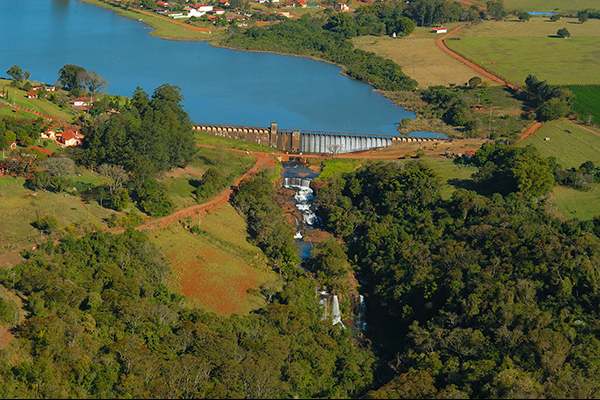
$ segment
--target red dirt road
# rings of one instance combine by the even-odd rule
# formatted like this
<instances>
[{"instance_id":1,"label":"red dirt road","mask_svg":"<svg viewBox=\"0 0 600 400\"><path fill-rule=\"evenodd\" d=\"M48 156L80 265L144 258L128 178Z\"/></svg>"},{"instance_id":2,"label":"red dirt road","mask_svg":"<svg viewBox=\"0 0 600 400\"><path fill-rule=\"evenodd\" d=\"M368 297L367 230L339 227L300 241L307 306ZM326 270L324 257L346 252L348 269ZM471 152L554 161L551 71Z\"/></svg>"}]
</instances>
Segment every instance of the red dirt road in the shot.
<instances>
[{"instance_id":1,"label":"red dirt road","mask_svg":"<svg viewBox=\"0 0 600 400\"><path fill-rule=\"evenodd\" d=\"M467 25L463 25L454 29L436 40L437 46L454 58L487 77L496 82L507 86L512 89L516 89L513 85L508 83L502 79L489 72L481 67L449 49L445 44L444 40L448 38L457 32L465 27Z\"/></svg>"}]
</instances>

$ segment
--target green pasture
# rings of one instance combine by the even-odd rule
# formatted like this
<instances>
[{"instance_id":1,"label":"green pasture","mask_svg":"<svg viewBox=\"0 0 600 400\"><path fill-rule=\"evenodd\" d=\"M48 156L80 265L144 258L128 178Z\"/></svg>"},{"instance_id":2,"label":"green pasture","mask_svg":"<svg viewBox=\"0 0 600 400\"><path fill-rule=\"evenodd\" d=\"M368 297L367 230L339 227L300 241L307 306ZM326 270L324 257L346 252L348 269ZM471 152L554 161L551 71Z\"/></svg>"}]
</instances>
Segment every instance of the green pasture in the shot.
<instances>
[{"instance_id":1,"label":"green pasture","mask_svg":"<svg viewBox=\"0 0 600 400\"><path fill-rule=\"evenodd\" d=\"M315 178L315 181L321 180L326 181L331 179L336 176L341 176L346 173L352 172L363 164L365 160L359 159L328 159L318 163L322 164L321 165L321 170L319 176Z\"/></svg>"},{"instance_id":2,"label":"green pasture","mask_svg":"<svg viewBox=\"0 0 600 400\"><path fill-rule=\"evenodd\" d=\"M45 114L60 120L72 121L75 113L70 113L62 109L49 101L42 99L27 99L27 92L19 89L9 88L8 91L11 96L15 93L14 103L18 106ZM7 99L0 99L0 115L11 115L20 118L34 120L40 118L40 116L20 110L15 113L9 105ZM10 97L10 104L13 104L13 97Z\"/></svg>"},{"instance_id":3,"label":"green pasture","mask_svg":"<svg viewBox=\"0 0 600 400\"><path fill-rule=\"evenodd\" d=\"M504 5L506 10L519 10L521 9L527 11L552 11L557 10L561 12L572 12L589 8L598 9L600 6L597 0L504 0ZM471 1L478 5L484 5L486 1L479 0Z\"/></svg>"},{"instance_id":4,"label":"green pasture","mask_svg":"<svg viewBox=\"0 0 600 400\"><path fill-rule=\"evenodd\" d=\"M551 84L589 84L600 83L600 68L596 65L600 55L600 20L590 20L581 25L574 19L564 18L557 22L550 22L546 19L533 17L529 22L508 21L504 22L487 21L462 30L455 35L461 40L445 40L448 47L486 69L510 82L523 84L527 75L532 74L542 80L546 80ZM562 39L555 36L559 28L567 28L572 35L572 39Z\"/></svg>"},{"instance_id":5,"label":"green pasture","mask_svg":"<svg viewBox=\"0 0 600 400\"><path fill-rule=\"evenodd\" d=\"M216 167L224 174L229 176L229 184L230 184L253 166L255 161L253 156L240 152L227 151L222 149L206 148L199 148L195 158L185 169L177 169L169 173L161 180L167 187L167 192L171 200L174 202L176 210L196 205L194 191L198 186L201 178L205 171L212 167Z\"/></svg>"},{"instance_id":6,"label":"green pasture","mask_svg":"<svg viewBox=\"0 0 600 400\"><path fill-rule=\"evenodd\" d=\"M557 208L566 218L570 219L577 218L581 220L588 220L600 215L600 184L591 184L586 191L563 186L555 186L553 191L554 201Z\"/></svg>"},{"instance_id":7,"label":"green pasture","mask_svg":"<svg viewBox=\"0 0 600 400\"><path fill-rule=\"evenodd\" d=\"M583 163L590 160L600 165L600 130L584 127L571 123L566 120L559 120L546 123L532 135L517 143L518 146L534 145L543 156L548 157L555 157L558 163L564 168L577 168Z\"/></svg>"},{"instance_id":8,"label":"green pasture","mask_svg":"<svg viewBox=\"0 0 600 400\"><path fill-rule=\"evenodd\" d=\"M39 191L35 196L31 196L32 191L24 187L25 179L20 177L15 179L11 176L0 176L0 246L11 244L18 247L39 242L39 232L31 225L36 219L49 215L53 215L57 218L58 228L64 228L70 225L77 228L82 228L89 225L98 223L102 225L104 220L115 211L101 207L93 198L85 202L80 196L63 193L53 193L46 191ZM78 168L70 177L75 183L79 182L93 185L100 182L97 174Z\"/></svg>"},{"instance_id":9,"label":"green pasture","mask_svg":"<svg viewBox=\"0 0 600 400\"><path fill-rule=\"evenodd\" d=\"M252 142L224 137L217 136L212 134L198 131L194 131L196 142L200 144L222 148L243 150L250 151L262 151L266 152L275 150L274 148L266 144L259 144Z\"/></svg>"}]
</instances>

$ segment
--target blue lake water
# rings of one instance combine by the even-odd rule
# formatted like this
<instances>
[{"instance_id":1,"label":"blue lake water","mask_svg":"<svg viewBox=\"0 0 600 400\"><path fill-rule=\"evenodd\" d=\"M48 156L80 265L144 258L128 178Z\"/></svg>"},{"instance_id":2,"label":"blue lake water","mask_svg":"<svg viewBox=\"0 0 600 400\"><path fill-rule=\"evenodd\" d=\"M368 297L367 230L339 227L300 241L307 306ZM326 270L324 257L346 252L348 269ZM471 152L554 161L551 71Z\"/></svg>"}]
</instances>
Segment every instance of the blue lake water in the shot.
<instances>
[{"instance_id":1,"label":"blue lake water","mask_svg":"<svg viewBox=\"0 0 600 400\"><path fill-rule=\"evenodd\" d=\"M338 66L305 58L264 53L244 52L212 47L206 42L181 42L164 40L150 36L151 28L141 22L124 18L109 10L73 0L0 0L0 34L2 38L0 49L0 77L13 65L30 72L32 80L54 84L58 77L58 72L65 64L74 64L96 72L109 81L106 93L130 96L138 86L151 95L155 88L165 83L179 86L184 97L183 105L193 122L258 126L268 126L277 121L279 128L397 135L396 124L404 118L414 118L414 113L405 110L373 90L371 86L345 77Z\"/></svg>"}]
</instances>

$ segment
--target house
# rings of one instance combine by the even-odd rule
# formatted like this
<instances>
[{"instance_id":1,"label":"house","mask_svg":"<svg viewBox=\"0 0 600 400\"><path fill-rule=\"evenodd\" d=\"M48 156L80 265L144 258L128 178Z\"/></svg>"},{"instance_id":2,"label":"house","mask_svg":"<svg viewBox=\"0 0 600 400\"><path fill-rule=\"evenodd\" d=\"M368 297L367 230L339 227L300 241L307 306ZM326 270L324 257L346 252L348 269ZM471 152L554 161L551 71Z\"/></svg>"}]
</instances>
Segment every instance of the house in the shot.
<instances>
[{"instance_id":1,"label":"house","mask_svg":"<svg viewBox=\"0 0 600 400\"><path fill-rule=\"evenodd\" d=\"M296 6L296 3L293 1L287 1L280 4L285 8L292 8Z\"/></svg>"},{"instance_id":2,"label":"house","mask_svg":"<svg viewBox=\"0 0 600 400\"><path fill-rule=\"evenodd\" d=\"M70 147L81 145L84 136L79 133L77 129L71 129L62 133L62 134L58 140L63 146Z\"/></svg>"},{"instance_id":3,"label":"house","mask_svg":"<svg viewBox=\"0 0 600 400\"><path fill-rule=\"evenodd\" d=\"M305 1L301 0L296 0L296 4L297 3L299 7L305 8L307 7L307 3Z\"/></svg>"},{"instance_id":4,"label":"house","mask_svg":"<svg viewBox=\"0 0 600 400\"><path fill-rule=\"evenodd\" d=\"M289 12L285 11L280 11L282 12L279 12L275 15L282 16L288 18L293 18L293 14Z\"/></svg>"},{"instance_id":5,"label":"house","mask_svg":"<svg viewBox=\"0 0 600 400\"><path fill-rule=\"evenodd\" d=\"M17 148L17 144L16 141L11 141L9 144L9 148L12 150L16 149Z\"/></svg>"},{"instance_id":6,"label":"house","mask_svg":"<svg viewBox=\"0 0 600 400\"><path fill-rule=\"evenodd\" d=\"M440 34L441 33L447 33L447 28L443 27L439 27L437 28L433 28L432 31L434 33Z\"/></svg>"},{"instance_id":7,"label":"house","mask_svg":"<svg viewBox=\"0 0 600 400\"><path fill-rule=\"evenodd\" d=\"M219 2L220 6L226 6L224 7L230 6L230 4L229 0L220 0Z\"/></svg>"},{"instance_id":8,"label":"house","mask_svg":"<svg viewBox=\"0 0 600 400\"><path fill-rule=\"evenodd\" d=\"M42 138L49 139L56 139L56 131L53 129L49 129L41 133L40 137Z\"/></svg>"},{"instance_id":9,"label":"house","mask_svg":"<svg viewBox=\"0 0 600 400\"><path fill-rule=\"evenodd\" d=\"M38 92L35 90L32 90L28 91L27 97L30 99L37 99L38 97Z\"/></svg>"},{"instance_id":10,"label":"house","mask_svg":"<svg viewBox=\"0 0 600 400\"><path fill-rule=\"evenodd\" d=\"M471 158L475 155L475 151L465 151L465 152L463 156L469 160L471 160Z\"/></svg>"},{"instance_id":11,"label":"house","mask_svg":"<svg viewBox=\"0 0 600 400\"><path fill-rule=\"evenodd\" d=\"M349 11L349 7L348 5L344 3L338 2L336 6L337 9L343 12L345 11Z\"/></svg>"},{"instance_id":12,"label":"house","mask_svg":"<svg viewBox=\"0 0 600 400\"><path fill-rule=\"evenodd\" d=\"M164 1L157 1L156 4L158 7L165 7L169 6L169 3Z\"/></svg>"},{"instance_id":13,"label":"house","mask_svg":"<svg viewBox=\"0 0 600 400\"><path fill-rule=\"evenodd\" d=\"M91 97L86 97L88 96L84 97L77 98L69 102L74 106L72 107L74 107L81 110L86 111L91 107L93 106L94 102L98 102L98 99Z\"/></svg>"},{"instance_id":14,"label":"house","mask_svg":"<svg viewBox=\"0 0 600 400\"><path fill-rule=\"evenodd\" d=\"M225 13L225 10L220 8L216 8L215 10L214 8L214 13L217 15L221 15Z\"/></svg>"}]
</instances>

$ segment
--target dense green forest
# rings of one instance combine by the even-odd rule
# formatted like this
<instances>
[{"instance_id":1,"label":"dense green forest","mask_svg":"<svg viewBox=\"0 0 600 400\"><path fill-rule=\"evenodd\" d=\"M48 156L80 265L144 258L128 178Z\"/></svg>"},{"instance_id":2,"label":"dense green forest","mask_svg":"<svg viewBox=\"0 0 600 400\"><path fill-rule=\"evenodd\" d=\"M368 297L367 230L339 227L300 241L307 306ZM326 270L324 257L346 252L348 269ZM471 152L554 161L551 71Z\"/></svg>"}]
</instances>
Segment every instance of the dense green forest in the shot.
<instances>
[{"instance_id":1,"label":"dense green forest","mask_svg":"<svg viewBox=\"0 0 600 400\"><path fill-rule=\"evenodd\" d=\"M346 243L349 258L353 263L369 308L369 325L379 333L388 352L396 355L389 364L396 376L379 390L369 393L370 398L474 398L593 397L597 395L597 374L600 367L599 313L600 217L590 221L560 220L546 211L545 189L515 182L532 173L533 164L546 174L546 185L552 182L550 163L530 148L518 151L508 146L497 145L478 151L481 162L476 174L493 173L497 189L504 191L486 197L464 189L458 189L448 201L440 198L438 181L432 170L423 164L373 163L332 181L318 191L317 202L325 227ZM489 181L480 180L480 188L484 190Z\"/></svg>"}]
</instances>

